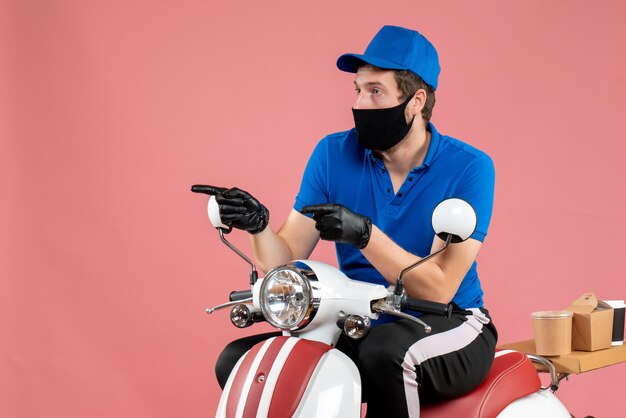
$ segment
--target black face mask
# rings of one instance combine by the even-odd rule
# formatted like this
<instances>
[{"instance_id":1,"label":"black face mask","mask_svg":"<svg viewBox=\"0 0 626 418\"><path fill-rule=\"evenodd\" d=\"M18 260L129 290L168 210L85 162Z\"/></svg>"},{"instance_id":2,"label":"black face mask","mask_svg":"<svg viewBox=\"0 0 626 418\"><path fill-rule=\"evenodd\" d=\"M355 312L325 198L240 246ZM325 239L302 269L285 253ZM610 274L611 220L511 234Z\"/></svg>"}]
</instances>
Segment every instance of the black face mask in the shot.
<instances>
[{"instance_id":1,"label":"black face mask","mask_svg":"<svg viewBox=\"0 0 626 418\"><path fill-rule=\"evenodd\" d=\"M414 118L407 124L405 114L405 109L409 102L413 98L412 94L405 102L395 107L379 109L352 109L354 118L357 135L359 142L367 149L379 151L385 151L391 148L401 141L409 131L412 125Z\"/></svg>"}]
</instances>

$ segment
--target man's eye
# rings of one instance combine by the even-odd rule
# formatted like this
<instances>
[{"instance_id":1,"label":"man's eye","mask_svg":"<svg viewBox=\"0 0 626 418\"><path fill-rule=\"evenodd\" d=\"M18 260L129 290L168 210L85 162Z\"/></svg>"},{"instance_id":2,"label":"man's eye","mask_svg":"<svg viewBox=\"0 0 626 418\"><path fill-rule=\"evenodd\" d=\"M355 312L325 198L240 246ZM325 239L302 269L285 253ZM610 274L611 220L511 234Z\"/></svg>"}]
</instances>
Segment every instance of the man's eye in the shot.
<instances>
[{"instance_id":1,"label":"man's eye","mask_svg":"<svg viewBox=\"0 0 626 418\"><path fill-rule=\"evenodd\" d=\"M382 93L382 90L377 88L375 88L372 90L373 94L374 94L378 95Z\"/></svg>"},{"instance_id":2,"label":"man's eye","mask_svg":"<svg viewBox=\"0 0 626 418\"><path fill-rule=\"evenodd\" d=\"M356 94L360 94L361 92L361 90L357 88L355 88L355 92Z\"/></svg>"}]
</instances>

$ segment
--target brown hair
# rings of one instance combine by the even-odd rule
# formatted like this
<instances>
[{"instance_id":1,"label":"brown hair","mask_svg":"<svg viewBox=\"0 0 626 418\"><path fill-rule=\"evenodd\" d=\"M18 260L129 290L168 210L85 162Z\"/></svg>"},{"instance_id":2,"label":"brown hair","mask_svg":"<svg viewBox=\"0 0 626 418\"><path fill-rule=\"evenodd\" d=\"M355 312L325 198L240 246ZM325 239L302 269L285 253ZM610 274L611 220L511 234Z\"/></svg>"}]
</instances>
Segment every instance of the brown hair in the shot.
<instances>
[{"instance_id":1,"label":"brown hair","mask_svg":"<svg viewBox=\"0 0 626 418\"><path fill-rule=\"evenodd\" d=\"M402 93L401 101L416 93L418 89L424 89L427 95L426 101L422 110L422 117L426 122L430 121L435 103L435 92L431 86L426 83L418 76L407 70L395 70L395 79L399 89Z\"/></svg>"}]
</instances>

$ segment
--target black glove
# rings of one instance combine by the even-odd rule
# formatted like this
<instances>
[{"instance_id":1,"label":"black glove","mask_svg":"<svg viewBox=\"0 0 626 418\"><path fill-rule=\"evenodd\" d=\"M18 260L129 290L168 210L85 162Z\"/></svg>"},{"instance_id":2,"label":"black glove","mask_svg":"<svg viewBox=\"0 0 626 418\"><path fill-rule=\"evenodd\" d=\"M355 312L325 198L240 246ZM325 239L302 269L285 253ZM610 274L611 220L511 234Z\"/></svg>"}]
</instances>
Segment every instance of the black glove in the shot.
<instances>
[{"instance_id":1,"label":"black glove","mask_svg":"<svg viewBox=\"0 0 626 418\"><path fill-rule=\"evenodd\" d=\"M353 212L341 205L335 204L317 204L303 207L300 212L304 214L312 214L316 223L315 226L320 233L320 237L325 240L333 241L355 245L357 248L362 249L366 247L371 236L372 224L370 218Z\"/></svg>"},{"instance_id":2,"label":"black glove","mask_svg":"<svg viewBox=\"0 0 626 418\"><path fill-rule=\"evenodd\" d=\"M225 188L206 185L193 185L191 191L198 193L202 193L215 196L218 204L221 221L226 225L239 229L244 230L252 234L256 234L262 231L267 227L269 220L269 212L267 208L246 191L236 188L227 189Z\"/></svg>"}]
</instances>

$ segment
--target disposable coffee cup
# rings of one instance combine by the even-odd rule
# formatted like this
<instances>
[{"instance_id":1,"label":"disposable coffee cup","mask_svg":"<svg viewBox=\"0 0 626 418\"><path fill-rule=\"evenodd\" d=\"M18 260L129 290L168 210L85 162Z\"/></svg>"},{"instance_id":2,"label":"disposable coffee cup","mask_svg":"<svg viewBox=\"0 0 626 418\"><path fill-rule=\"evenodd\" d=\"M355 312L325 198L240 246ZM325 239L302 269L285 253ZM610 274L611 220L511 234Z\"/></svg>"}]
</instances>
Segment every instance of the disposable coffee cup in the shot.
<instances>
[{"instance_id":1,"label":"disposable coffee cup","mask_svg":"<svg viewBox=\"0 0 626 418\"><path fill-rule=\"evenodd\" d=\"M612 346L616 346L623 345L624 341L624 334L625 312L626 304L625 306L624 300L610 300L604 302L612 307L614 311L613 327L612 336Z\"/></svg>"},{"instance_id":2,"label":"disposable coffee cup","mask_svg":"<svg viewBox=\"0 0 626 418\"><path fill-rule=\"evenodd\" d=\"M533 321L533 325L536 353L540 355L549 356L555 356L567 354L571 352L572 326L573 312L567 311L539 311L531 314Z\"/></svg>"}]
</instances>

